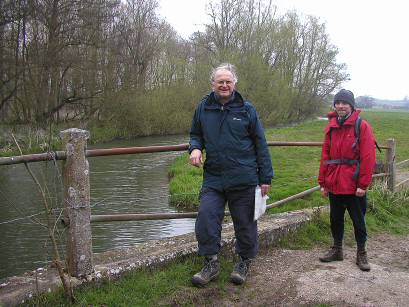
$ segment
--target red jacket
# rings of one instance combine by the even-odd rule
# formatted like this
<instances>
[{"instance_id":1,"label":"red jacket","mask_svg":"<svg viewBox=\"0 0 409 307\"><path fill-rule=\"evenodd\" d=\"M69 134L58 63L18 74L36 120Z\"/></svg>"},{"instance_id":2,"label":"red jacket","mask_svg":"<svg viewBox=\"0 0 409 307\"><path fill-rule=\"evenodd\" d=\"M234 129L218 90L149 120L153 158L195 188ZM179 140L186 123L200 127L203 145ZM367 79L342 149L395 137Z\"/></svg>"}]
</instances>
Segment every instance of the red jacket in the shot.
<instances>
[{"instance_id":1,"label":"red jacket","mask_svg":"<svg viewBox=\"0 0 409 307\"><path fill-rule=\"evenodd\" d=\"M352 146L355 141L355 123L361 111L357 110L352 112L351 116L344 122L342 126L338 124L336 112L329 112L328 117L329 122L325 130L325 136L322 151L318 181L321 187L325 188L330 192L334 194L355 194L357 187L366 190L371 183L376 159L376 150L373 132L371 127L366 121L362 120L360 128L360 133L359 144L354 152ZM359 177L356 179L352 178L358 165L342 164L324 164L324 160L335 160L339 159L360 160L360 166ZM330 138L330 130L331 132L331 141Z\"/></svg>"}]
</instances>

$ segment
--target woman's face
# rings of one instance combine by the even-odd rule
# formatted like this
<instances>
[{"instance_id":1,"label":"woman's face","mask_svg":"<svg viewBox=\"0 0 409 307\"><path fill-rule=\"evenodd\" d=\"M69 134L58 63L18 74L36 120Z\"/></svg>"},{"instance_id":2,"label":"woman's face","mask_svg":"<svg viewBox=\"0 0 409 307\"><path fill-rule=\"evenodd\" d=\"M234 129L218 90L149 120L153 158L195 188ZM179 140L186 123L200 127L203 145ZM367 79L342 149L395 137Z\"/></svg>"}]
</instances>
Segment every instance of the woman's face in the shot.
<instances>
[{"instance_id":1,"label":"woman's face","mask_svg":"<svg viewBox=\"0 0 409 307\"><path fill-rule=\"evenodd\" d=\"M352 112L352 108L350 104L346 102L342 101L337 101L335 104L335 110L340 117L344 117L351 113Z\"/></svg>"}]
</instances>

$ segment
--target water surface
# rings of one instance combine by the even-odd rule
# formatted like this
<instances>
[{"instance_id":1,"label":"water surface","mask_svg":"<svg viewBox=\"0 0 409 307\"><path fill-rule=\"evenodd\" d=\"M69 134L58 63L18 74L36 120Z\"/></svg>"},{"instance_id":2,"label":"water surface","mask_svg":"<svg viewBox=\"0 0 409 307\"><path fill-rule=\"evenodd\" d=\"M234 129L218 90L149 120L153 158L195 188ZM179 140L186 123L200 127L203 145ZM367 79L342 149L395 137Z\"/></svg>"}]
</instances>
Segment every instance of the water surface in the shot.
<instances>
[{"instance_id":1,"label":"water surface","mask_svg":"<svg viewBox=\"0 0 409 307\"><path fill-rule=\"evenodd\" d=\"M183 152L167 152L162 153L123 155L88 158L90 167L91 200L92 214L177 212L176 208L168 207L168 183L167 168L177 155ZM45 223L42 202L38 191L23 164L0 166L0 232L2 236L0 247L0 278L15 275L43 266L50 260L49 251L49 242L46 229L37 222ZM175 219L171 220L92 223L93 251L96 253L121 247L128 247L142 242L174 236L193 231L194 219ZM62 208L61 187L61 162L58 162L58 168L51 162L37 162L29 164L42 184L46 188L47 200L54 208ZM177 144L188 142L186 136L169 136L165 137L148 137L130 141L117 141L91 147L102 148ZM64 229L59 226L61 242L65 239Z\"/></svg>"}]
</instances>

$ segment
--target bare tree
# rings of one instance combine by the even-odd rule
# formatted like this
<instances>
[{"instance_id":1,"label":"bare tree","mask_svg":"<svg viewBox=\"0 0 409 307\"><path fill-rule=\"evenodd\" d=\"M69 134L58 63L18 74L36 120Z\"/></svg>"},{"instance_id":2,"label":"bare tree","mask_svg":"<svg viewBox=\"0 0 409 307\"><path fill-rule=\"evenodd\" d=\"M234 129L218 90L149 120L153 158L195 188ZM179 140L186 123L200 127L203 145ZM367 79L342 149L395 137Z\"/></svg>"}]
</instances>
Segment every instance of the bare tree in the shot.
<instances>
[{"instance_id":1,"label":"bare tree","mask_svg":"<svg viewBox=\"0 0 409 307\"><path fill-rule=\"evenodd\" d=\"M159 3L155 0L128 0L121 6L121 15L122 17L116 25L116 29L120 34L118 38L119 48L119 53L120 61L117 63L120 67L120 75L121 85L127 87L136 87L143 90L146 84L147 70L153 58L158 54L160 42L164 35L163 30L163 23L157 18L156 11Z\"/></svg>"},{"instance_id":2,"label":"bare tree","mask_svg":"<svg viewBox=\"0 0 409 307\"><path fill-rule=\"evenodd\" d=\"M93 0L79 1L57 0L22 0L3 3L0 33L7 45L2 44L0 48L0 54L2 58L1 99L1 110L8 104L8 110L16 120L27 122L48 119L59 119L59 112L68 105L85 109L103 90L101 82L96 82L95 78L86 78L84 71L91 67L90 62L99 63L99 59L90 55L97 54L102 42L96 40L101 38L104 26L109 21L109 15L116 4L113 0L102 1ZM98 66L94 66L94 76L98 75L96 70Z\"/></svg>"}]
</instances>

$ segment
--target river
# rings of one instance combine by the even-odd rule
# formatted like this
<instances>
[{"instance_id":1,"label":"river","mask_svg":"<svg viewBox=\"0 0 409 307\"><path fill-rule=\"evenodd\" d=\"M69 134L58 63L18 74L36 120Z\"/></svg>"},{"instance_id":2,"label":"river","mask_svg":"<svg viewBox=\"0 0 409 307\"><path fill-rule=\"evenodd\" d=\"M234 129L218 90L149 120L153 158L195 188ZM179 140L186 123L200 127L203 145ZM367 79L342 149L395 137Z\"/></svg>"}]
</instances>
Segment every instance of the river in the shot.
<instances>
[{"instance_id":1,"label":"river","mask_svg":"<svg viewBox=\"0 0 409 307\"><path fill-rule=\"evenodd\" d=\"M160 153L124 155L89 158L92 214L178 212L175 208L169 207L169 201L167 167L182 152L165 152ZM23 164L0 166L0 206L1 210L0 225L1 242L0 247L0 279L44 266L50 261L49 242L46 229L37 223L37 219L44 223L44 211L39 193ZM172 220L143 221L92 223L93 252L96 253L122 247L128 247L142 242L174 236L194 231L194 219L174 219ZM39 179L46 188L47 200L54 208L62 208L61 186L61 161L58 168L51 162L38 162L29 164ZM116 141L88 148L104 148L179 144L187 142L187 136L167 136L165 137L147 137L129 141ZM65 239L64 229L58 226L61 242Z\"/></svg>"}]
</instances>

